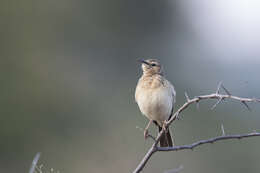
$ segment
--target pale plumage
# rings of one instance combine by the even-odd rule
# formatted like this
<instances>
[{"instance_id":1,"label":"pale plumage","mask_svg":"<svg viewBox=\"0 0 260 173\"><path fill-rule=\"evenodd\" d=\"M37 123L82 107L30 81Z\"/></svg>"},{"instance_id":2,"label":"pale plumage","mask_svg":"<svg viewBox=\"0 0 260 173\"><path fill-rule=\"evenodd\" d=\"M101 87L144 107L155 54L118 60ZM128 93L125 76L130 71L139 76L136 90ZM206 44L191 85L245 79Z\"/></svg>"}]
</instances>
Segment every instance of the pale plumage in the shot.
<instances>
[{"instance_id":1,"label":"pale plumage","mask_svg":"<svg viewBox=\"0 0 260 173\"><path fill-rule=\"evenodd\" d=\"M136 89L135 95L135 99L141 111L150 121L146 128L144 132L145 137L147 136L149 125L153 121L157 124L160 131L163 126L164 122L171 117L175 100L176 93L173 86L169 81L165 79L163 75L162 68L158 60L152 59L147 60L142 60L142 65L143 75L139 80ZM166 137L162 138L161 145L166 146L172 146L171 136L170 138L170 132L166 132Z\"/></svg>"},{"instance_id":2,"label":"pale plumage","mask_svg":"<svg viewBox=\"0 0 260 173\"><path fill-rule=\"evenodd\" d=\"M135 97L137 103L139 107L141 112L150 120L155 120L162 128L162 123L170 117L172 112L174 101L175 103L175 91L172 85L163 76L159 75L156 74L155 76L151 77L142 76L139 80L136 90Z\"/></svg>"}]
</instances>

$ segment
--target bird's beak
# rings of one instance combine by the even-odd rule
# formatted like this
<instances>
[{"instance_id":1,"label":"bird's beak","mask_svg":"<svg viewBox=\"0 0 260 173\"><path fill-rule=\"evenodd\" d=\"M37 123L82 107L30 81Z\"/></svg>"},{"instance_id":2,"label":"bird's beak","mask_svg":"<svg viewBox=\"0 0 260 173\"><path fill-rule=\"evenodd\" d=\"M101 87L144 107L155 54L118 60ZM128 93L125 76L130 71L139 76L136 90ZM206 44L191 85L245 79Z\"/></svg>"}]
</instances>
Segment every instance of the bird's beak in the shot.
<instances>
[{"instance_id":1,"label":"bird's beak","mask_svg":"<svg viewBox=\"0 0 260 173\"><path fill-rule=\"evenodd\" d=\"M148 62L142 59L139 59L138 62L148 65L150 65Z\"/></svg>"}]
</instances>

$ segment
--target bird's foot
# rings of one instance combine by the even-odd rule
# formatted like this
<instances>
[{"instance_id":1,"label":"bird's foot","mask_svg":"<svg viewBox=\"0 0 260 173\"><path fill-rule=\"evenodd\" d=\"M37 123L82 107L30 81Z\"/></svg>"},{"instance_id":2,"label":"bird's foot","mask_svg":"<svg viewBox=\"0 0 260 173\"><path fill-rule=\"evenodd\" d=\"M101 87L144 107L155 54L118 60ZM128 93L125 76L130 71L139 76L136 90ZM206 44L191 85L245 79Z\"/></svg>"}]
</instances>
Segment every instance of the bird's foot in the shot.
<instances>
[{"instance_id":1,"label":"bird's foot","mask_svg":"<svg viewBox=\"0 0 260 173\"><path fill-rule=\"evenodd\" d=\"M149 134L148 129L145 129L144 132L144 139L146 140L149 136Z\"/></svg>"}]
</instances>

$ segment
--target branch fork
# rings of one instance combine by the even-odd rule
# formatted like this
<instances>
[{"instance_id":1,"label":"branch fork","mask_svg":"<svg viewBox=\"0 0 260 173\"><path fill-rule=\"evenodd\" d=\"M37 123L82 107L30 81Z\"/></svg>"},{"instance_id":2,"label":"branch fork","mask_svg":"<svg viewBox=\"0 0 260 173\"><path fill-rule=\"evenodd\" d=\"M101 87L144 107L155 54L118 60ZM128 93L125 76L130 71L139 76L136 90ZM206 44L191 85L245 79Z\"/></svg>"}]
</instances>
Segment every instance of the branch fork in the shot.
<instances>
[{"instance_id":1,"label":"branch fork","mask_svg":"<svg viewBox=\"0 0 260 173\"><path fill-rule=\"evenodd\" d=\"M158 144L161 137L164 131L159 132L156 138L150 135L148 136L154 140L154 142L139 164L133 172L134 173L140 173L143 169L153 154L158 151L174 151L192 149L201 145L209 143L213 143L222 140L235 139L239 139L251 137L260 136L260 133L256 132L248 133L249 134L244 134L226 135L224 130L224 126L222 125L221 124L222 135L217 137L212 138L205 140L201 140L193 143L189 145L185 145L169 147L158 147ZM260 102L260 99L252 98L245 98L231 95L231 91L230 93L223 85L221 81L218 85L216 92L208 95L203 95L195 97L192 99L190 99L187 93L188 92L185 92L186 102L172 115L171 119L166 122L165 124L166 130L174 120L179 119L180 113L189 107L189 105L193 104L194 103L196 104L198 109L199 103L200 101L205 100L213 99L217 99L217 101L211 108L211 110L215 109L217 105L226 99L231 99L236 100L240 102L250 111L251 111L251 109L247 103L252 102ZM225 92L225 94L221 94L220 91L221 87Z\"/></svg>"}]
</instances>

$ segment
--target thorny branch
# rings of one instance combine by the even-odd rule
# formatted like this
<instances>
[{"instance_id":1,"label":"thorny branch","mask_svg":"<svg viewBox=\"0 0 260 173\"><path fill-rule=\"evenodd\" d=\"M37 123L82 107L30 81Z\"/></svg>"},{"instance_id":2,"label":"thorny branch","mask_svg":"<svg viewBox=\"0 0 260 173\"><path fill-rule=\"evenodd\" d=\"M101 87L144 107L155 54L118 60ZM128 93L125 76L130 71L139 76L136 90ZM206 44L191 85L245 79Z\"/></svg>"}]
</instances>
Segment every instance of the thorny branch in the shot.
<instances>
[{"instance_id":1,"label":"thorny branch","mask_svg":"<svg viewBox=\"0 0 260 173\"><path fill-rule=\"evenodd\" d=\"M231 139L240 139L249 137L260 136L260 133L255 132L247 134L227 135L225 135L224 128L222 125L222 136L217 137L199 141L189 145L176 146L170 147L158 147L159 140L163 134L163 130L159 132L156 138L152 137L154 139L155 139L153 144L146 154L142 160L133 172L134 173L138 173L142 171L148 161L155 152L160 151L175 151L188 149L192 149L200 145L202 145L208 143L213 143L217 141ZM198 106L199 102L203 100L214 99L218 100L217 101L213 106L211 109L213 109L222 101L226 99L231 99L236 100L242 103L249 111L251 110L248 104L246 103L253 102L260 102L260 99L252 98L245 98L231 95L231 93L223 86L222 82L220 82L217 89L215 93L207 95L205 95L197 96L192 99L191 100L186 92L185 91L186 102L175 112L171 118L171 119L166 122L166 127L170 127L169 126L174 120L179 119L180 115L181 112L188 108L188 106L194 103ZM222 88L225 92L227 94L220 94L220 89Z\"/></svg>"},{"instance_id":2,"label":"thorny branch","mask_svg":"<svg viewBox=\"0 0 260 173\"><path fill-rule=\"evenodd\" d=\"M193 143L189 145L185 145L169 147L158 147L157 146L156 151L173 151L184 150L191 149L191 150L200 145L211 143L213 143L221 140L236 139L248 138L249 137L260 136L260 133L256 132L251 132L253 133L244 134L228 135L224 135L212 138L205 140L201 140Z\"/></svg>"}]
</instances>

